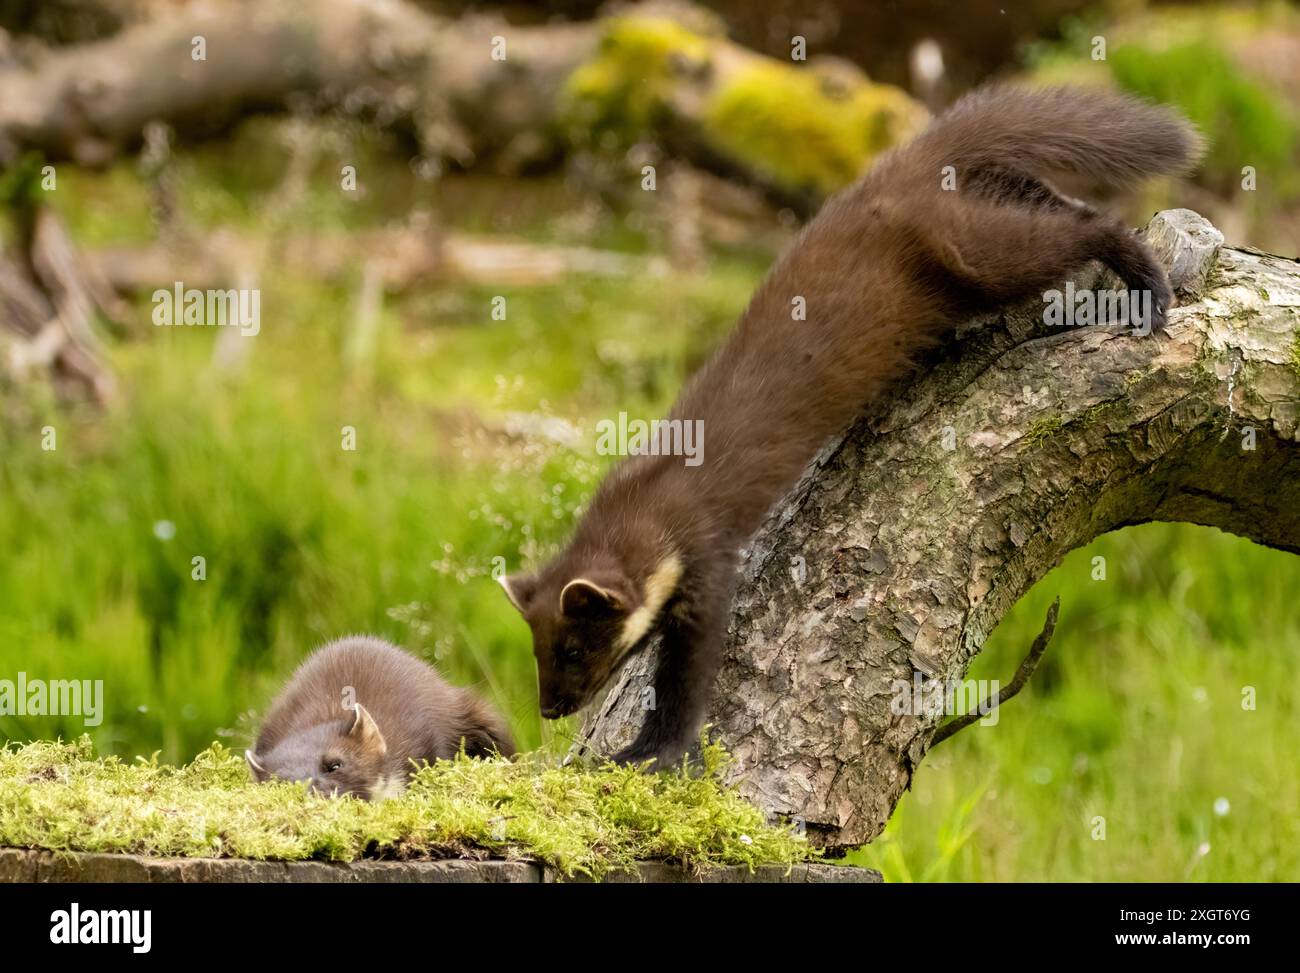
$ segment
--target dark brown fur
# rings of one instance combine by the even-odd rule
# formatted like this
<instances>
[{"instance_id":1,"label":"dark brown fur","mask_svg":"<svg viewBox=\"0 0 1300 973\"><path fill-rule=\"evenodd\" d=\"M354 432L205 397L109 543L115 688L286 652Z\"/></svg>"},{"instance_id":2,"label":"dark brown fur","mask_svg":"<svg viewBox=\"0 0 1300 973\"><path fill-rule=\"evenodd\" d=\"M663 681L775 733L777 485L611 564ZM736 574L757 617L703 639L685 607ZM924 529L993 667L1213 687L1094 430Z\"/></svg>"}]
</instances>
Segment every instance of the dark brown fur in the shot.
<instances>
[{"instance_id":1,"label":"dark brown fur","mask_svg":"<svg viewBox=\"0 0 1300 973\"><path fill-rule=\"evenodd\" d=\"M1057 192L1044 180L1053 172L1074 173L1115 188L1186 167L1200 151L1195 132L1174 112L1115 94L1079 90L990 88L964 98L912 142L881 158L861 181L832 198L773 268L724 346L687 383L670 417L704 422L705 462L692 468L673 456L633 456L603 481L567 549L537 575L507 578L505 588L532 628L543 716L560 717L586 704L623 660L656 632L663 636L653 711L620 761L675 760L694 740L718 663L739 550L822 444L914 370L914 364L964 317L1044 293L1089 260L1107 264L1131 290L1151 292L1156 329L1173 299L1166 276L1141 241L1119 223ZM618 646L619 633L646 599L648 580L674 555L682 570L644 637L628 650ZM806 299L806 322L791 319L794 297ZM941 189L942 171L954 166L957 191Z\"/></svg>"},{"instance_id":2,"label":"dark brown fur","mask_svg":"<svg viewBox=\"0 0 1300 973\"><path fill-rule=\"evenodd\" d=\"M462 745L469 756L511 755L515 750L506 725L492 707L469 691L446 683L431 666L381 639L360 636L341 639L319 649L304 661L271 706L248 762L256 779L279 778L310 781L312 788L323 793L352 794L371 800L400 789L416 764L454 757Z\"/></svg>"}]
</instances>

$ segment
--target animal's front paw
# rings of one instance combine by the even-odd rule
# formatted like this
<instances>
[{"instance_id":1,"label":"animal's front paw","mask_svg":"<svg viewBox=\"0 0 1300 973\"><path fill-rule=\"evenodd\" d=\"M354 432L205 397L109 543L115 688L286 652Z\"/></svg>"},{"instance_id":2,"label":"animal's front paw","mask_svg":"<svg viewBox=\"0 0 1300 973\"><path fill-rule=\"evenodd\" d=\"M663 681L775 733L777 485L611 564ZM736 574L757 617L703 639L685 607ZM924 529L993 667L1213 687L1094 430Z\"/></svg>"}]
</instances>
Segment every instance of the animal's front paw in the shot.
<instances>
[{"instance_id":1,"label":"animal's front paw","mask_svg":"<svg viewBox=\"0 0 1300 973\"><path fill-rule=\"evenodd\" d=\"M657 749L651 745L635 743L617 752L611 759L614 763L624 766L639 765L648 761L656 761L648 770L657 770L662 766Z\"/></svg>"},{"instance_id":2,"label":"animal's front paw","mask_svg":"<svg viewBox=\"0 0 1300 973\"><path fill-rule=\"evenodd\" d=\"M1135 327L1141 329L1145 324L1149 333L1159 334L1166 329L1168 311L1177 304L1174 294L1167 281L1162 280L1150 291L1149 321L1142 321L1141 316L1130 311L1130 321Z\"/></svg>"},{"instance_id":3,"label":"animal's front paw","mask_svg":"<svg viewBox=\"0 0 1300 973\"><path fill-rule=\"evenodd\" d=\"M667 743L651 741L647 742L637 741L615 754L612 759L615 763L625 766L637 766L653 761L647 769L652 772L668 769L679 763L689 749L687 745L675 743Z\"/></svg>"}]
</instances>

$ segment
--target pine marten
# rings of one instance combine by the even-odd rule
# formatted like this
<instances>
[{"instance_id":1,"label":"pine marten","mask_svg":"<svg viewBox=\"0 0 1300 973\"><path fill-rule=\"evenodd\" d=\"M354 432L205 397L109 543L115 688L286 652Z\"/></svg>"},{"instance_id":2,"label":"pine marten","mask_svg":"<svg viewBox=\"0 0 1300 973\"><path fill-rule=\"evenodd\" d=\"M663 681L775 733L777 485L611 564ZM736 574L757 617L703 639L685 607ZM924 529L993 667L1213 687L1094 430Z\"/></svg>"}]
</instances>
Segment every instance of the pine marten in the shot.
<instances>
[{"instance_id":1,"label":"pine marten","mask_svg":"<svg viewBox=\"0 0 1300 973\"><path fill-rule=\"evenodd\" d=\"M468 756L513 755L513 741L499 713L468 690L448 685L429 664L378 638L358 636L334 641L317 650L303 662L270 708L253 751L244 754L256 781L274 778L308 781L311 790L328 795L350 794L376 801L400 793L418 763L454 757L463 745Z\"/></svg>"},{"instance_id":2,"label":"pine marten","mask_svg":"<svg viewBox=\"0 0 1300 973\"><path fill-rule=\"evenodd\" d=\"M1065 88L1034 90L992 86L962 99L911 142L883 156L860 181L832 197L767 275L727 341L686 384L669 416L703 429L709 446L703 464L688 465L672 455L635 455L624 460L601 483L566 549L536 574L504 577L502 587L532 629L542 716L560 718L586 705L622 662L657 633L662 637L652 708L633 743L613 757L619 762L674 761L694 743L720 659L740 549L822 445L912 371L919 355L937 345L959 320L1043 293L1089 261L1101 261L1132 290L1149 294L1153 329L1160 330L1173 297L1166 274L1140 239L1116 221L1059 192L1046 180L1049 173L1073 173L1115 189L1188 167L1200 153L1200 138L1174 111L1115 93Z\"/></svg>"}]
</instances>

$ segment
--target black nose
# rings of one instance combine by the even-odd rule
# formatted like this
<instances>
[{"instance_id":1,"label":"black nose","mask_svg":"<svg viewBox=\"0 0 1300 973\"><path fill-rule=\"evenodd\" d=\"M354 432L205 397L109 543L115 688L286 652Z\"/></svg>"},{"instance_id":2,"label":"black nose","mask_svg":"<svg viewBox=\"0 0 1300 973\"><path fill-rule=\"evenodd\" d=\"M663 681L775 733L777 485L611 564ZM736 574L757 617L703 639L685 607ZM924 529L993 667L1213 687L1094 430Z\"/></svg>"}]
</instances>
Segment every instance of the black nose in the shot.
<instances>
[{"instance_id":1,"label":"black nose","mask_svg":"<svg viewBox=\"0 0 1300 973\"><path fill-rule=\"evenodd\" d=\"M568 715L575 710L570 699L566 697L559 697L549 704L541 704L540 709L541 715L546 719L557 719Z\"/></svg>"}]
</instances>

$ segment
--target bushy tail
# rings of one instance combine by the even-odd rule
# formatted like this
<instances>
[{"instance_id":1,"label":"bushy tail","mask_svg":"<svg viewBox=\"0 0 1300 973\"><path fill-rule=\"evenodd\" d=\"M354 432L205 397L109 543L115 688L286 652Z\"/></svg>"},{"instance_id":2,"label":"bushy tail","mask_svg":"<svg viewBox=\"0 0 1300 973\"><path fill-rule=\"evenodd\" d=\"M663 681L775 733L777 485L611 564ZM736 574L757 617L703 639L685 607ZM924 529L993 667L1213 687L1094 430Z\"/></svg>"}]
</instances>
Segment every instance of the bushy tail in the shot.
<instances>
[{"instance_id":1,"label":"bushy tail","mask_svg":"<svg viewBox=\"0 0 1300 973\"><path fill-rule=\"evenodd\" d=\"M1197 162L1204 145L1197 131L1177 110L1111 91L1075 87L1029 88L998 85L976 90L957 102L914 141L907 154L929 166L955 165L959 169L987 166L1010 167L1036 174L1067 172L1081 174L1107 187L1124 188L1156 175L1182 172Z\"/></svg>"},{"instance_id":2,"label":"bushy tail","mask_svg":"<svg viewBox=\"0 0 1300 973\"><path fill-rule=\"evenodd\" d=\"M515 745L505 720L493 706L467 689L461 688L457 690L459 706L449 715L451 721L454 741L462 741L467 755L471 757L490 757L497 754L508 757L515 753Z\"/></svg>"}]
</instances>

